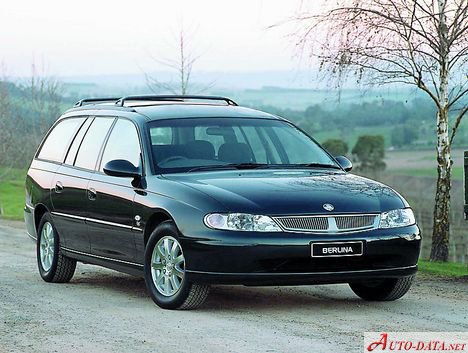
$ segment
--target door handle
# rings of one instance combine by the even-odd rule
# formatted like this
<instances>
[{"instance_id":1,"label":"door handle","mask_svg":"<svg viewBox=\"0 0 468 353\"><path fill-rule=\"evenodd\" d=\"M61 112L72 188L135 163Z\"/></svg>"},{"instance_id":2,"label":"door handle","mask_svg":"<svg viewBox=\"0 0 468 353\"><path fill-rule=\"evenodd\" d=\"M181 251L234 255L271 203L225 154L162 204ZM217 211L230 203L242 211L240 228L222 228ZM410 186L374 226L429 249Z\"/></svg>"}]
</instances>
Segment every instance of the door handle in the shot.
<instances>
[{"instance_id":1,"label":"door handle","mask_svg":"<svg viewBox=\"0 0 468 353\"><path fill-rule=\"evenodd\" d=\"M59 194L63 192L64 188L62 183L59 181L57 181L54 189L55 193Z\"/></svg>"},{"instance_id":2,"label":"door handle","mask_svg":"<svg viewBox=\"0 0 468 353\"><path fill-rule=\"evenodd\" d=\"M97 194L95 189L94 188L90 188L87 190L88 198L88 199L92 201L96 200Z\"/></svg>"}]
</instances>

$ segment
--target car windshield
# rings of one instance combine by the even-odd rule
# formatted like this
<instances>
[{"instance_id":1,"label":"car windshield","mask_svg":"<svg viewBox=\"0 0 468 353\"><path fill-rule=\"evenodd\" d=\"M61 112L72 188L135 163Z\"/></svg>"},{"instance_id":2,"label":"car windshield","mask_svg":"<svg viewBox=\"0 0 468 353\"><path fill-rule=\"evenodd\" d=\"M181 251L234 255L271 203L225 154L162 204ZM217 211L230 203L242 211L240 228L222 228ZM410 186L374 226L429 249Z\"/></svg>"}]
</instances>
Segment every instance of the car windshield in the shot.
<instances>
[{"instance_id":1,"label":"car windshield","mask_svg":"<svg viewBox=\"0 0 468 353\"><path fill-rule=\"evenodd\" d=\"M245 118L182 118L176 119L153 121L149 123L149 130L152 146L153 159L158 173L199 171L222 169L287 168L320 168L341 169L334 160L313 140L291 124L282 120Z\"/></svg>"}]
</instances>

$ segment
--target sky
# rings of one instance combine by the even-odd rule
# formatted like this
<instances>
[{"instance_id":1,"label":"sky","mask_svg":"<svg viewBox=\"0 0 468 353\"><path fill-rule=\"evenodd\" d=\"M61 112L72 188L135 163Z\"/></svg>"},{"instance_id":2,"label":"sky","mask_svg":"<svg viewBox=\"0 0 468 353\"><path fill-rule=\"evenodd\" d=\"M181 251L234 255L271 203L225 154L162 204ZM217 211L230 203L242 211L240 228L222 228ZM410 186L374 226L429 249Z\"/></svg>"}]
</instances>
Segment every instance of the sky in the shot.
<instances>
[{"instance_id":1,"label":"sky","mask_svg":"<svg viewBox=\"0 0 468 353\"><path fill-rule=\"evenodd\" d=\"M76 2L60 0L14 0L2 2L0 10L0 59L9 75L18 76L29 75L32 61L44 65L48 74L60 76L130 74L162 70L166 69L150 58L169 59L176 56L176 34L182 27L187 33L190 51L199 57L194 69L205 71L234 71L296 70L301 64L291 36L292 28L289 24L268 30L271 25L287 20L302 7L318 7L323 0L237 0L233 1L219 0L135 0L131 1L83 0Z\"/></svg>"}]
</instances>

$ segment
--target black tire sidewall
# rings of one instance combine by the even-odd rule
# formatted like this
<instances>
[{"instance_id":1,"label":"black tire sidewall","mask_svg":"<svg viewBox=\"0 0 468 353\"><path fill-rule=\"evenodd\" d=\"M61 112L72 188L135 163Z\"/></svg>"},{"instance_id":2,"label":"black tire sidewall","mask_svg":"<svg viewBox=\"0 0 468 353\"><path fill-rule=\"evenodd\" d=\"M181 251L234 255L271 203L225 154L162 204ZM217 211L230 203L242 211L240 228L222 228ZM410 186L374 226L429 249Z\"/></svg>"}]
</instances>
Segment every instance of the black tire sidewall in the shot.
<instances>
[{"instance_id":1,"label":"black tire sidewall","mask_svg":"<svg viewBox=\"0 0 468 353\"><path fill-rule=\"evenodd\" d=\"M159 240L160 239L165 236L170 236L176 239L180 243L180 238L179 233L174 223L170 221L167 221L160 224L151 234L145 248L144 276L146 285L153 301L159 306L166 309L175 309L181 306L187 298L189 294L192 285L185 276L182 282L181 287L177 293L170 297L162 295L156 288L153 282L151 271L151 263L153 250Z\"/></svg>"},{"instance_id":2,"label":"black tire sidewall","mask_svg":"<svg viewBox=\"0 0 468 353\"><path fill-rule=\"evenodd\" d=\"M53 223L51 215L49 213L45 213L41 219L39 223L37 235L36 251L37 263L40 275L45 281L49 282L53 281L53 279L57 270L58 259L59 253L59 237L56 229ZM40 258L40 242L42 234L42 230L44 226L47 222L51 224L54 234L54 254L51 268L46 272L42 266Z\"/></svg>"},{"instance_id":3,"label":"black tire sidewall","mask_svg":"<svg viewBox=\"0 0 468 353\"><path fill-rule=\"evenodd\" d=\"M376 280L379 282L376 286L372 281L364 282L351 283L349 284L354 293L363 299L369 301L381 301L394 300L402 296L399 296L394 298L390 295L397 287L397 286L401 285L400 281L404 279L411 279L415 276L407 276L400 278L389 278Z\"/></svg>"}]
</instances>

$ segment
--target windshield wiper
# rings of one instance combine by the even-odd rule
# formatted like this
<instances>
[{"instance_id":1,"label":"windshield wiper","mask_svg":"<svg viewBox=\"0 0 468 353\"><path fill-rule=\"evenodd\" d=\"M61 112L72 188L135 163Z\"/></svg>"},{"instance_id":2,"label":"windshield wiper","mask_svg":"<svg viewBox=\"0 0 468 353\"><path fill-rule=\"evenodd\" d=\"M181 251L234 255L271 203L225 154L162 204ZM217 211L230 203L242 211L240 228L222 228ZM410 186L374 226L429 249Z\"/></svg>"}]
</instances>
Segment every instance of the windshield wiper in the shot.
<instances>
[{"instance_id":1,"label":"windshield wiper","mask_svg":"<svg viewBox=\"0 0 468 353\"><path fill-rule=\"evenodd\" d=\"M187 171L189 172L219 170L246 169L272 169L295 168L322 168L342 170L339 166L331 164L321 163L292 164L276 164L254 163L240 163L238 164L232 163L228 164L222 165L210 165L193 167Z\"/></svg>"},{"instance_id":2,"label":"windshield wiper","mask_svg":"<svg viewBox=\"0 0 468 353\"><path fill-rule=\"evenodd\" d=\"M232 166L228 165L208 165L204 166L200 166L194 167L188 170L187 172L204 171L215 170L234 169Z\"/></svg>"},{"instance_id":3,"label":"windshield wiper","mask_svg":"<svg viewBox=\"0 0 468 353\"><path fill-rule=\"evenodd\" d=\"M308 163L306 164L297 164L294 166L301 167L311 167L322 168L337 169L341 169L339 166L331 164L323 163Z\"/></svg>"},{"instance_id":4,"label":"windshield wiper","mask_svg":"<svg viewBox=\"0 0 468 353\"><path fill-rule=\"evenodd\" d=\"M217 170L241 169L247 169L268 168L272 166L267 164L251 163L229 163L231 164L219 165L212 165L200 166L189 169L188 172L202 171Z\"/></svg>"},{"instance_id":5,"label":"windshield wiper","mask_svg":"<svg viewBox=\"0 0 468 353\"><path fill-rule=\"evenodd\" d=\"M242 163L236 164L232 163L234 164L228 164L228 166L231 166L237 169L250 169L267 168L271 167L271 165L263 163Z\"/></svg>"}]
</instances>

